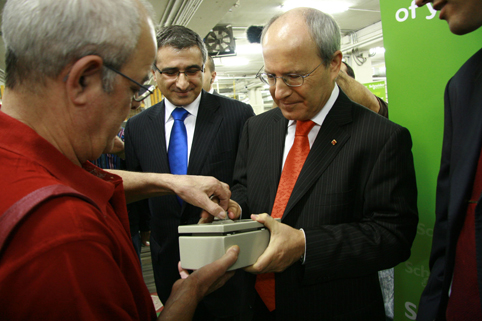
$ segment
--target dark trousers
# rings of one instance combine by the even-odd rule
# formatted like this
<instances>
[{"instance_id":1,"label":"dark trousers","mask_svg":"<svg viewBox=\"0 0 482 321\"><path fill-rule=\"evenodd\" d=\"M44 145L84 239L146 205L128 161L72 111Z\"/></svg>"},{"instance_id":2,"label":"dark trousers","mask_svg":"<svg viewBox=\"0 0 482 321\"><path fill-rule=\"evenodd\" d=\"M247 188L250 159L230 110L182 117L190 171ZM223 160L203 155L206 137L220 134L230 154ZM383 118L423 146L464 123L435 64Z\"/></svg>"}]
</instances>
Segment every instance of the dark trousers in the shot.
<instances>
[{"instance_id":1,"label":"dark trousers","mask_svg":"<svg viewBox=\"0 0 482 321\"><path fill-rule=\"evenodd\" d=\"M139 260L139 261L142 267L141 258L141 239L139 231L137 234L131 237L132 238L132 242L137 253Z\"/></svg>"}]
</instances>

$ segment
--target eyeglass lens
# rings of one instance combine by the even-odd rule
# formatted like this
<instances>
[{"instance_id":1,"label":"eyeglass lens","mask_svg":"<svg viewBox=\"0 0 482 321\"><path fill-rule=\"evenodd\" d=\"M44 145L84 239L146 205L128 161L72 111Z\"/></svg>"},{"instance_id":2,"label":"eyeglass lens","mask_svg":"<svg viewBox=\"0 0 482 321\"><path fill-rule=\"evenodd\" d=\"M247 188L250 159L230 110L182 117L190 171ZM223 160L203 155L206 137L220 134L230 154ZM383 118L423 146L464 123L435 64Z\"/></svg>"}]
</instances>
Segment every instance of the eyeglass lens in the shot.
<instances>
[{"instance_id":1,"label":"eyeglass lens","mask_svg":"<svg viewBox=\"0 0 482 321\"><path fill-rule=\"evenodd\" d=\"M174 78L175 77L177 78L182 73L187 77L193 77L199 75L199 74L201 71L201 69L197 68L192 68L184 71L181 71L177 69L171 69L163 71L162 72L163 75L165 76Z\"/></svg>"},{"instance_id":2,"label":"eyeglass lens","mask_svg":"<svg viewBox=\"0 0 482 321\"><path fill-rule=\"evenodd\" d=\"M288 75L277 77L273 75L269 74L260 74L260 79L264 82L270 86L274 86L276 84L277 78L281 78L286 85L292 87L302 86L304 78L300 75Z\"/></svg>"},{"instance_id":3,"label":"eyeglass lens","mask_svg":"<svg viewBox=\"0 0 482 321\"><path fill-rule=\"evenodd\" d=\"M174 79L175 78L177 79L182 72L186 77L194 77L199 75L203 70L202 68L192 67L194 68L189 68L184 71L180 71L179 69L175 68L171 68L160 70L154 63L154 68L161 74L165 77Z\"/></svg>"}]
</instances>

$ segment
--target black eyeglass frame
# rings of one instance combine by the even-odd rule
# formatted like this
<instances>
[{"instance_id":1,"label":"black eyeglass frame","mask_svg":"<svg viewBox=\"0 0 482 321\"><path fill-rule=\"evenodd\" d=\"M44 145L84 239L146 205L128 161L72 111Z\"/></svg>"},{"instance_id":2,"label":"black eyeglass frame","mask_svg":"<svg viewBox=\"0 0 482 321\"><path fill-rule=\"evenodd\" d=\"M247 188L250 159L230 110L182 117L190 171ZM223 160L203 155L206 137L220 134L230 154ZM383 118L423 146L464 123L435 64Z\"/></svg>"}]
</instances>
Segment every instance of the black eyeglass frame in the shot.
<instances>
[{"instance_id":1,"label":"black eyeglass frame","mask_svg":"<svg viewBox=\"0 0 482 321\"><path fill-rule=\"evenodd\" d=\"M258 73L257 72L256 78L258 78L264 83L271 87L275 86L278 78L281 78L286 85L290 87L299 87L303 85L304 83L305 78L309 76L324 63L322 62L317 66L310 72L304 75L296 74L288 74L280 76L275 76L274 74L260 73L261 69L263 69L263 66ZM300 85L293 85L289 84L287 78L285 78L289 76L294 76L301 77L302 80ZM269 74L274 80L274 81L273 85L270 85L267 79L263 78L268 76Z\"/></svg>"},{"instance_id":2,"label":"black eyeglass frame","mask_svg":"<svg viewBox=\"0 0 482 321\"><path fill-rule=\"evenodd\" d=\"M178 70L177 73L176 77L171 79L178 79L181 73L183 73L187 79L194 76L188 76L187 74L187 70L183 71ZM153 65L154 69L161 74L165 73L168 71L163 71L158 68L154 63ZM196 73L200 71L202 73L203 73L205 69L203 64L202 68L200 70L196 71ZM170 77L169 75L168 77Z\"/></svg>"},{"instance_id":3,"label":"black eyeglass frame","mask_svg":"<svg viewBox=\"0 0 482 321\"><path fill-rule=\"evenodd\" d=\"M155 88L155 86L154 85L146 86L136 81L119 71L112 67L108 65L104 64L104 67L118 74L131 81L137 85L141 88L145 90L142 94L138 95L134 95L132 99L139 102L142 101L150 95L152 95Z\"/></svg>"}]
</instances>

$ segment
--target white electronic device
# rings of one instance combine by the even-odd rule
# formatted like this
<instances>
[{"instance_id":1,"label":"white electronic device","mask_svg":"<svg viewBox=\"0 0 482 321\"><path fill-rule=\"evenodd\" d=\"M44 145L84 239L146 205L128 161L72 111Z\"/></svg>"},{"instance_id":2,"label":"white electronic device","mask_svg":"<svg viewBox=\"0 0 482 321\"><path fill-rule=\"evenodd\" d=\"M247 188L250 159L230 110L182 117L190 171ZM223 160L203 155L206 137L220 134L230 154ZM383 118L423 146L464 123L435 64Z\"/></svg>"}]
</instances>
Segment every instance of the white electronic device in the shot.
<instances>
[{"instance_id":1,"label":"white electronic device","mask_svg":"<svg viewBox=\"0 0 482 321\"><path fill-rule=\"evenodd\" d=\"M268 245L270 234L268 229L262 224L250 219L243 219L234 221L228 219L215 221L211 223L201 224L182 225L178 227L180 256L182 268L191 270L195 270L222 257L231 246L236 245L240 246L240 251L237 262L228 269L233 270L245 267L254 264L258 258L265 250Z\"/></svg>"}]
</instances>

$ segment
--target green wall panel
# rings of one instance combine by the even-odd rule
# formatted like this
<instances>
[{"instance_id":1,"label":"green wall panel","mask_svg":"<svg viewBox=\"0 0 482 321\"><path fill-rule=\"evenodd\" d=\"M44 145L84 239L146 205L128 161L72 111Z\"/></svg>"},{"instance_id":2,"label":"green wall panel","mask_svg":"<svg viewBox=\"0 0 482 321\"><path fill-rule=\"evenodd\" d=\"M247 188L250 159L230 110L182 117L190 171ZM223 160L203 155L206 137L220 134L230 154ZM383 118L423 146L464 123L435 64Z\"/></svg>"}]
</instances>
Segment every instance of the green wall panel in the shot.
<instances>
[{"instance_id":1,"label":"green wall panel","mask_svg":"<svg viewBox=\"0 0 482 321\"><path fill-rule=\"evenodd\" d=\"M463 36L456 36L451 33L446 22L439 20L438 13L434 14L430 6L416 7L413 0L380 0L384 42L390 119L408 128L412 134L414 156L418 190L418 206L420 218L411 258L395 268L395 320L415 320L419 299L429 275L429 259L433 227L435 216L435 199L436 181L439 169L443 132L443 97L446 83L467 59L482 47L482 30Z\"/></svg>"}]
</instances>

